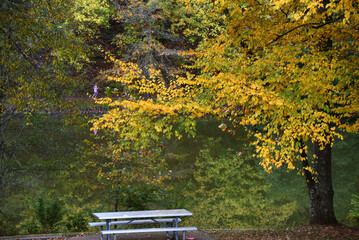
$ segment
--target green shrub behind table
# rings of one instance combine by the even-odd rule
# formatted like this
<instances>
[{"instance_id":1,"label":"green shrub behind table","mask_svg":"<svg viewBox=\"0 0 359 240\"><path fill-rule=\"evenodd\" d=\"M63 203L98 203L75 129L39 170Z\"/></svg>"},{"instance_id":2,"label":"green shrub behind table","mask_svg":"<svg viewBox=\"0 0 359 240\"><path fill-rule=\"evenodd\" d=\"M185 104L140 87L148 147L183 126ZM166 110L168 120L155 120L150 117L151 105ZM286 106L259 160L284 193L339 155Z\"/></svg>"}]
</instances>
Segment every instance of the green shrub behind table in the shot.
<instances>
[{"instance_id":1,"label":"green shrub behind table","mask_svg":"<svg viewBox=\"0 0 359 240\"><path fill-rule=\"evenodd\" d=\"M188 205L192 212L194 217L189 220L195 225L205 229L226 228L245 228L278 227L287 224L288 219L292 216L296 209L296 203L291 201L268 199L267 196L270 186L265 180L262 171L258 171L258 167L251 156L251 152L248 147L240 152L236 152L230 149L223 149L219 152L220 140L211 139L200 152L195 164L196 168L194 175L193 189L187 193L191 195L191 200Z\"/></svg>"},{"instance_id":2,"label":"green shrub behind table","mask_svg":"<svg viewBox=\"0 0 359 240\"><path fill-rule=\"evenodd\" d=\"M347 221L348 225L355 227L358 227L359 225L359 194L353 194L352 197L349 208L349 215L348 213Z\"/></svg>"},{"instance_id":3,"label":"green shrub behind table","mask_svg":"<svg viewBox=\"0 0 359 240\"><path fill-rule=\"evenodd\" d=\"M88 221L83 213L75 213L75 214L67 216L66 223L66 227L69 232L83 232L88 230Z\"/></svg>"}]
</instances>

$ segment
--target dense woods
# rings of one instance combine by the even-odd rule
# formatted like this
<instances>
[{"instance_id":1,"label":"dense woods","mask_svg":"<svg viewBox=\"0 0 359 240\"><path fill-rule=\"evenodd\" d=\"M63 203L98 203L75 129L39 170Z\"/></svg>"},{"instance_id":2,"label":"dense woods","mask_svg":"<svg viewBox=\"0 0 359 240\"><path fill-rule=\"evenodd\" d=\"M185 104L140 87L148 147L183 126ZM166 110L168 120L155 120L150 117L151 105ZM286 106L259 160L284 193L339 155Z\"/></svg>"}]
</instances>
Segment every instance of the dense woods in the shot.
<instances>
[{"instance_id":1,"label":"dense woods","mask_svg":"<svg viewBox=\"0 0 359 240\"><path fill-rule=\"evenodd\" d=\"M219 210L207 208L213 202L220 202L232 209L221 221L229 228L237 226L255 227L268 226L274 222L289 222L296 203L267 199L272 188L266 181L266 174L273 174L281 168L302 176L302 185L306 185L309 202L306 223L334 225L338 223L333 202L332 162L333 148L344 142L351 146L349 136L358 133L359 127L359 54L359 4L353 0L319 0L307 1L285 0L170 0L64 0L5 0L0 3L0 108L0 206L1 234L16 233L18 228L5 229L11 219L18 220L8 210L5 194L20 184L18 175L30 176L35 171L58 168L63 174L96 175L85 182L74 182L62 200L86 203L87 210L82 209L67 217L68 229L86 230L86 212L96 209L121 210L147 209L150 202L165 202L165 198L193 198L189 202L200 207L198 222L207 228L219 227L217 218L206 222L201 214L207 211L216 216ZM248 143L240 152L230 149L211 151L222 144L214 138L204 143L195 159L195 171L192 180L202 187L189 193L172 187L178 174L171 169L170 147L180 141L194 142L202 134L198 130L200 121L216 120L209 131L221 131L232 138L242 134ZM61 132L61 142L72 134L83 136L80 144L68 151L65 158L60 157L56 166L23 155L26 148L23 136L30 130L36 145L43 145L40 135L52 144L51 150L58 149L55 135L47 134L43 127L54 119ZM56 195L42 191L34 201L35 216L25 223L35 231L53 231L66 213L58 210L59 201L46 199ZM348 223L358 225L358 191L353 191ZM103 194L106 203L73 196L76 190L94 199ZM95 84L100 89L96 99L91 98ZM281 211L274 215L275 204L281 204ZM84 109L101 109L85 115ZM166 202L168 207L183 207L178 204ZM65 205L74 211L76 203ZM277 184L286 185L275 177ZM207 194L211 199L201 200ZM358 181L358 174L352 181Z\"/></svg>"}]
</instances>

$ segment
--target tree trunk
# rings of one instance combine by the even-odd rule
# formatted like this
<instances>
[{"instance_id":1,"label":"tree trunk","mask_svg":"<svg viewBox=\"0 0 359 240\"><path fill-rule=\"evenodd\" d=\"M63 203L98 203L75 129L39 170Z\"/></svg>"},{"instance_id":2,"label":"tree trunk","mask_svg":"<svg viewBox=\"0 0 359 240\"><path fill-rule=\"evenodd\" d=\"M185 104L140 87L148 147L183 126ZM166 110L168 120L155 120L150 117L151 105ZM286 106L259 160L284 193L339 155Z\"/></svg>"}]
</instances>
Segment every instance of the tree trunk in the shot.
<instances>
[{"instance_id":1,"label":"tree trunk","mask_svg":"<svg viewBox=\"0 0 359 240\"><path fill-rule=\"evenodd\" d=\"M314 161L314 174L309 173L309 171L305 171L305 173L310 201L310 224L315 225L313 224L333 225L338 223L336 217L335 217L333 201L334 193L332 185L331 170L331 142L327 143L322 150L319 142L314 142L314 152L317 158ZM326 35L322 35L318 40L317 47L319 52L326 52L332 49L332 39ZM323 14L327 11L326 7L331 2L328 0L322 0L320 6L317 10L317 14ZM308 161L302 166L308 165Z\"/></svg>"},{"instance_id":2,"label":"tree trunk","mask_svg":"<svg viewBox=\"0 0 359 240\"><path fill-rule=\"evenodd\" d=\"M334 212L333 199L334 193L332 185L331 172L331 148L330 143L323 148L325 149L321 149L319 143L314 142L314 151L317 158L314 164L314 170L316 173L313 179L312 174L306 174L306 177L309 197L310 199L310 224L315 225L313 224L333 225L338 223Z\"/></svg>"}]
</instances>

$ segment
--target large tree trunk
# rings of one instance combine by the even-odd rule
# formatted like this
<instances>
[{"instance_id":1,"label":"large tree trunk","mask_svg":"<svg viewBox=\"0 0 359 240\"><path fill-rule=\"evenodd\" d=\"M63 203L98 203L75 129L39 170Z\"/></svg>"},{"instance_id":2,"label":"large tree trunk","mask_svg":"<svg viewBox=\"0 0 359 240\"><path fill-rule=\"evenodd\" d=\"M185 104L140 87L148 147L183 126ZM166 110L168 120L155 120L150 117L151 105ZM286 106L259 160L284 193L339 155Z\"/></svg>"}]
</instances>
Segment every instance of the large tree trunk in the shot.
<instances>
[{"instance_id":1,"label":"large tree trunk","mask_svg":"<svg viewBox=\"0 0 359 240\"><path fill-rule=\"evenodd\" d=\"M310 199L310 225L318 224L333 225L338 223L334 212L333 199L334 193L332 185L331 172L331 148L330 144L326 145L323 150L318 143L314 143L314 151L317 158L314 164L314 170L317 174L312 175L306 172L306 177L309 197ZM307 161L304 166L308 164Z\"/></svg>"},{"instance_id":2,"label":"large tree trunk","mask_svg":"<svg viewBox=\"0 0 359 240\"><path fill-rule=\"evenodd\" d=\"M310 224L322 224L329 225L338 223L336 217L335 217L333 201L334 193L332 185L331 170L331 144L330 142L322 148L318 142L314 142L314 152L317 157L314 161L314 168L315 174L312 174L307 171L305 173L310 201ZM317 46L319 52L326 52L332 49L332 40L330 36L322 35L319 39ZM330 2L330 0L322 0L322 4L317 10L318 15L326 12L326 7ZM302 164L309 166L308 162Z\"/></svg>"}]
</instances>

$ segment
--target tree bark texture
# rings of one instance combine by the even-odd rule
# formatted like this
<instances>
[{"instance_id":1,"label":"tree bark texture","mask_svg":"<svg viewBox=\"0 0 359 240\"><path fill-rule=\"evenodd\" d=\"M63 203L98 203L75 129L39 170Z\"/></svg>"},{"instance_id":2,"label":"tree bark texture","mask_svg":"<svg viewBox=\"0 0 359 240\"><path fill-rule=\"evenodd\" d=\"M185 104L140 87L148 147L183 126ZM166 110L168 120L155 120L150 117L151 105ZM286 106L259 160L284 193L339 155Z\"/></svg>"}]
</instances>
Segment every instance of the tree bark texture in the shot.
<instances>
[{"instance_id":1,"label":"tree bark texture","mask_svg":"<svg viewBox=\"0 0 359 240\"><path fill-rule=\"evenodd\" d=\"M314 152L316 156L314 160L314 170L315 174L308 174L308 171L305 173L310 201L310 225L334 225L338 223L334 211L334 192L332 184L331 169L331 142L328 142L325 146L321 146L318 142L314 142ZM317 46L319 52L326 52L332 49L332 40L330 36L322 35L319 39ZM323 14L327 11L326 7L331 2L328 0L322 0L322 5L317 10L317 14Z\"/></svg>"},{"instance_id":2,"label":"tree bark texture","mask_svg":"<svg viewBox=\"0 0 359 240\"><path fill-rule=\"evenodd\" d=\"M317 158L314 164L314 170L316 173L313 179L312 174L305 174L307 182L308 192L310 200L310 224L313 225L317 224L324 225L333 225L338 223L336 217L335 217L333 201L334 193L332 185L331 170L331 147L329 143L322 150L318 143L314 143L314 151Z\"/></svg>"}]
</instances>

